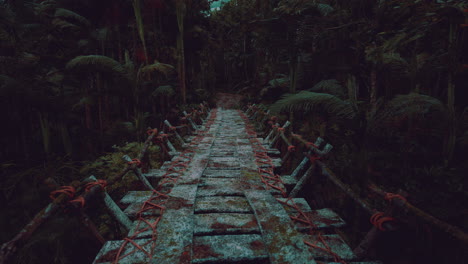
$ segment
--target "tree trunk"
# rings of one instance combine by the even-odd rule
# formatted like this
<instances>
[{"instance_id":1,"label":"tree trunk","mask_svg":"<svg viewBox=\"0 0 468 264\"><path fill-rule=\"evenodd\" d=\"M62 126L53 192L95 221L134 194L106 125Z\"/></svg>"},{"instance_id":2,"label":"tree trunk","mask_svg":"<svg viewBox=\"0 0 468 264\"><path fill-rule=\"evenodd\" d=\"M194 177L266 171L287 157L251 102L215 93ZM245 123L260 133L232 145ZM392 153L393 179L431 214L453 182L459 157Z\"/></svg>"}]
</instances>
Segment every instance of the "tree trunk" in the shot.
<instances>
[{"instance_id":1,"label":"tree trunk","mask_svg":"<svg viewBox=\"0 0 468 264\"><path fill-rule=\"evenodd\" d=\"M184 40L184 18L186 11L186 7L184 1L178 0L176 4L176 8L177 18L179 33L177 38L178 58L178 65L179 83L182 99L183 104L187 103L186 95L185 64Z\"/></svg>"}]
</instances>

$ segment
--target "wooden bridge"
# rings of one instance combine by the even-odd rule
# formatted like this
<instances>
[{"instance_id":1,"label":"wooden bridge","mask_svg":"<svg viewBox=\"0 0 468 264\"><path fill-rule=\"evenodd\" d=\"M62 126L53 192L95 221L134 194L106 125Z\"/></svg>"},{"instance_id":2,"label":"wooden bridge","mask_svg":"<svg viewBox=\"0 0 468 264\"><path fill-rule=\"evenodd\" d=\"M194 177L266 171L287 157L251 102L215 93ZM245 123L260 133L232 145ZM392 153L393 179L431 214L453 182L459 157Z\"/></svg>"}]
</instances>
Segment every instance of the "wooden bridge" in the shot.
<instances>
[{"instance_id":1,"label":"wooden bridge","mask_svg":"<svg viewBox=\"0 0 468 264\"><path fill-rule=\"evenodd\" d=\"M298 175L280 177L274 173L282 165L279 151L271 148L255 135L244 113L238 110L217 108L211 111L208 118L199 129L196 136L192 137L183 152L174 154L172 160L165 163L160 169L152 170L142 176L158 186L152 191L130 191L120 202L124 209L124 213L132 222L127 238L116 241L107 241L95 259L94 263L262 263L315 263L320 261L329 263L353 261L355 255L348 245L333 230L346 224L335 212L327 208L312 210L304 198L288 198L288 191L296 184Z\"/></svg>"},{"instance_id":2,"label":"wooden bridge","mask_svg":"<svg viewBox=\"0 0 468 264\"><path fill-rule=\"evenodd\" d=\"M384 213L375 210L335 176L320 159L331 151L332 146L320 138L313 142L308 142L298 135L287 131L290 124L287 120L282 126L269 113L254 106L249 106L246 112L221 107L234 104L229 97L221 97L219 107L210 111L204 104L188 113L183 111L185 124L174 126L165 120L163 130L149 129L148 136L139 155L134 159L124 156L127 165L122 172L103 180L98 180L92 176L80 182L73 182L68 186L59 187L50 194L52 201L43 209L12 239L0 247L0 264L6 264L18 247L25 243L40 226L58 212L76 210L82 222L103 245L93 262L97 264L108 263L134 264L147 263L161 264L218 263L293 263L325 263L376 264L380 261L363 262L369 249L383 231L394 230L399 226L391 215L397 207L435 228L464 243L468 243L468 235L459 228L443 222L413 206L401 195L386 192L375 186L370 187L371 192L389 201ZM373 226L358 246L352 250L336 232L346 222L330 208L312 208L306 200L297 196L314 173L327 177L365 211L370 215ZM105 241L84 211L85 205L101 193L106 206L122 227L129 231L123 240ZM147 190L130 191L117 203L106 193L105 186L114 184L132 170ZM291 139L302 144L306 152L300 153L302 160L290 175L277 175L283 165L297 149L291 143ZM148 151L150 144L156 144L171 158L158 169L149 169ZM261 139L255 131L253 123L267 132ZM280 139L283 153L273 148Z\"/></svg>"}]
</instances>

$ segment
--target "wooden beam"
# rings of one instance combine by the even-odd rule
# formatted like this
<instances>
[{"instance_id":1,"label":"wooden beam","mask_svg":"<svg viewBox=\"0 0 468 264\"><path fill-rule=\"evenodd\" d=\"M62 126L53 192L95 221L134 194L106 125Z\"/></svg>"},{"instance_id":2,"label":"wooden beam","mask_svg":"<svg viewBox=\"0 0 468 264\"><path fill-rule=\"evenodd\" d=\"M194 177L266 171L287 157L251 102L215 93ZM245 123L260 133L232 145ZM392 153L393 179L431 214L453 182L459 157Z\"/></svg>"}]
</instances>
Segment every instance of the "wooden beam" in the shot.
<instances>
[{"instance_id":1,"label":"wooden beam","mask_svg":"<svg viewBox=\"0 0 468 264\"><path fill-rule=\"evenodd\" d=\"M430 215L418 208L414 206L406 200L395 198L397 199L392 199L392 203L397 206L405 212L408 212L412 214L427 223L443 232L455 238L464 242L464 243L468 243L468 234L459 228L455 226L449 224L434 217ZM389 194L383 190L375 185L370 185L369 189L376 194L384 198Z\"/></svg>"}]
</instances>

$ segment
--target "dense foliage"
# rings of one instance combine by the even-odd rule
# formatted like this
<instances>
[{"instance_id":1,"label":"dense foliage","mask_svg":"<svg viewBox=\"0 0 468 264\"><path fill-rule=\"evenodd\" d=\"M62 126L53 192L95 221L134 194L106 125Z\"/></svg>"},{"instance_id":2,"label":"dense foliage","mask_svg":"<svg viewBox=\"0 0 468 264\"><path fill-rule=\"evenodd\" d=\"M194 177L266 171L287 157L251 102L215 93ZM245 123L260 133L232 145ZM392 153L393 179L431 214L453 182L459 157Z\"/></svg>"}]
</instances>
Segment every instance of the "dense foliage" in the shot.
<instances>
[{"instance_id":1,"label":"dense foliage","mask_svg":"<svg viewBox=\"0 0 468 264\"><path fill-rule=\"evenodd\" d=\"M101 177L117 172L122 154L136 153L141 146L131 141L141 142L147 127L160 127L164 119L177 120L177 111L192 103L210 99L217 90L236 92L244 95L248 101L262 104L285 119L293 120L293 130L311 140L320 135L335 147L327 163L343 180L366 196L365 186L370 182L381 184L391 191L405 190L415 204L439 218L468 230L468 212L462 203L468 198L466 171L468 167L468 94L465 88L468 81L468 7L464 1L399 0L232 0L221 5L221 9L210 11L211 0L44 0L0 0L0 108L2 112L0 203L6 204L0 223L0 242L8 240L47 202L48 182L65 184L93 173ZM80 257L72 249L73 245L58 243L70 236L79 241L92 239L70 229L78 224L63 216L49 224L23 248L19 255L18 263L52 263L88 263L96 252L92 244L85 249L90 255ZM106 238L111 239L120 235L117 225L106 215L96 213L93 217ZM54 228L63 228L59 237L48 237ZM132 179L112 191L123 193ZM356 231L350 241L355 244L363 235ZM31 252L45 252L35 258ZM324 193L332 201L336 196Z\"/></svg>"}]
</instances>

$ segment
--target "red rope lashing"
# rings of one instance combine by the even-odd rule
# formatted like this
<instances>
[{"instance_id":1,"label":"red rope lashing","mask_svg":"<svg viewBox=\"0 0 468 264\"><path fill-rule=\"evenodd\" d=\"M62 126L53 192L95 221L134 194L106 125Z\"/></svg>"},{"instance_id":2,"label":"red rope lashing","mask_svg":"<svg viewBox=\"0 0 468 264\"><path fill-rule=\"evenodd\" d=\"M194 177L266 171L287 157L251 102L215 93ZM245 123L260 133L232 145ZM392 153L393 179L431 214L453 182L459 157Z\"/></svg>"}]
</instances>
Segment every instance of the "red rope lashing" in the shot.
<instances>
[{"instance_id":1,"label":"red rope lashing","mask_svg":"<svg viewBox=\"0 0 468 264\"><path fill-rule=\"evenodd\" d=\"M76 191L75 187L71 186L61 186L58 190L52 191L49 196L52 200L54 200L61 194L65 194L69 196L69 198L73 198L75 196L76 192Z\"/></svg>"},{"instance_id":2,"label":"red rope lashing","mask_svg":"<svg viewBox=\"0 0 468 264\"><path fill-rule=\"evenodd\" d=\"M269 119L273 122L277 121L277 117L275 116L273 116Z\"/></svg>"},{"instance_id":3,"label":"red rope lashing","mask_svg":"<svg viewBox=\"0 0 468 264\"><path fill-rule=\"evenodd\" d=\"M95 187L93 186L97 186L99 185L103 190L107 185L107 181L105 180L101 180L102 179L92 182L86 184L85 187L85 192L89 192L91 188Z\"/></svg>"},{"instance_id":4,"label":"red rope lashing","mask_svg":"<svg viewBox=\"0 0 468 264\"><path fill-rule=\"evenodd\" d=\"M295 152L296 151L296 147L294 145L290 145L289 147L288 145L288 152Z\"/></svg>"},{"instance_id":5,"label":"red rope lashing","mask_svg":"<svg viewBox=\"0 0 468 264\"><path fill-rule=\"evenodd\" d=\"M148 135L152 135L154 133L156 135L158 131L157 129L148 129L147 132Z\"/></svg>"},{"instance_id":6,"label":"red rope lashing","mask_svg":"<svg viewBox=\"0 0 468 264\"><path fill-rule=\"evenodd\" d=\"M395 218L384 216L384 213L380 212L377 212L373 214L370 219L371 224L378 228L381 231L386 231L384 227L383 226L384 223L389 222L395 221Z\"/></svg>"},{"instance_id":7,"label":"red rope lashing","mask_svg":"<svg viewBox=\"0 0 468 264\"><path fill-rule=\"evenodd\" d=\"M132 159L132 161L128 162L128 165L131 165L136 164L137 167L141 167L141 161L138 159Z\"/></svg>"},{"instance_id":8,"label":"red rope lashing","mask_svg":"<svg viewBox=\"0 0 468 264\"><path fill-rule=\"evenodd\" d=\"M171 127L170 125L169 130L174 131L176 130L176 127L172 126Z\"/></svg>"},{"instance_id":9,"label":"red rope lashing","mask_svg":"<svg viewBox=\"0 0 468 264\"><path fill-rule=\"evenodd\" d=\"M309 147L319 148L318 147L318 146L311 142L306 142L306 146Z\"/></svg>"},{"instance_id":10,"label":"red rope lashing","mask_svg":"<svg viewBox=\"0 0 468 264\"><path fill-rule=\"evenodd\" d=\"M384 199L390 202L394 199L396 198L402 200L405 204L407 201L407 199L401 195L392 193L386 193Z\"/></svg>"},{"instance_id":11,"label":"red rope lashing","mask_svg":"<svg viewBox=\"0 0 468 264\"><path fill-rule=\"evenodd\" d=\"M280 132L284 132L285 130L285 128L281 127L277 127L277 130Z\"/></svg>"},{"instance_id":12,"label":"red rope lashing","mask_svg":"<svg viewBox=\"0 0 468 264\"><path fill-rule=\"evenodd\" d=\"M77 203L79 204L81 208L83 208L85 204L85 200L83 196L80 196L76 198L76 199L68 201L70 202L68 203Z\"/></svg>"},{"instance_id":13,"label":"red rope lashing","mask_svg":"<svg viewBox=\"0 0 468 264\"><path fill-rule=\"evenodd\" d=\"M315 163L316 160L320 160L322 158L316 155L311 155L310 157L309 155L309 160L313 163Z\"/></svg>"}]
</instances>

